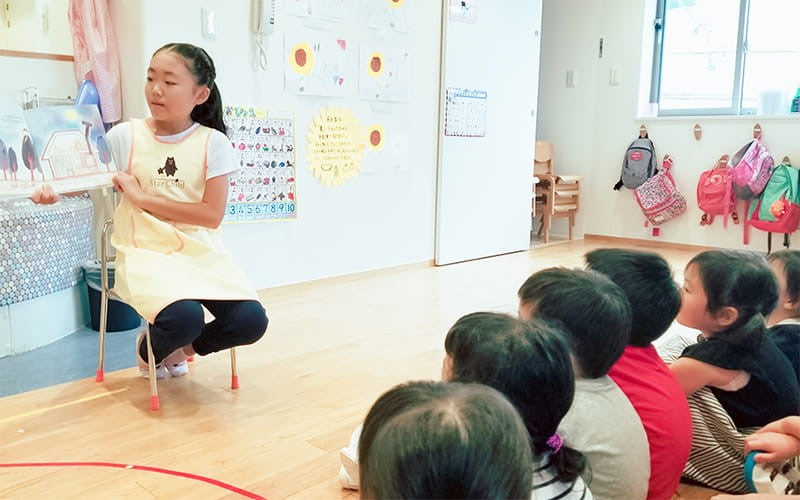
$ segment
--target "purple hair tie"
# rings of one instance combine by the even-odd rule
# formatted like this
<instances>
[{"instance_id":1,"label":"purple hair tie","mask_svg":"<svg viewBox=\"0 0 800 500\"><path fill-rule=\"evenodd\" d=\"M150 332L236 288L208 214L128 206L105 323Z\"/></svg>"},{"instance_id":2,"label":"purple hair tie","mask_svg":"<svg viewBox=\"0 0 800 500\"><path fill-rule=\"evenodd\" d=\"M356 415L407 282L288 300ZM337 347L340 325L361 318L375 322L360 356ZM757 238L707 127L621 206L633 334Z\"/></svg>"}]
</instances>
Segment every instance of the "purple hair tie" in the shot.
<instances>
[{"instance_id":1,"label":"purple hair tie","mask_svg":"<svg viewBox=\"0 0 800 500\"><path fill-rule=\"evenodd\" d=\"M559 434L555 432L546 442L547 446L551 449L554 454L558 452L563 446L563 441Z\"/></svg>"}]
</instances>

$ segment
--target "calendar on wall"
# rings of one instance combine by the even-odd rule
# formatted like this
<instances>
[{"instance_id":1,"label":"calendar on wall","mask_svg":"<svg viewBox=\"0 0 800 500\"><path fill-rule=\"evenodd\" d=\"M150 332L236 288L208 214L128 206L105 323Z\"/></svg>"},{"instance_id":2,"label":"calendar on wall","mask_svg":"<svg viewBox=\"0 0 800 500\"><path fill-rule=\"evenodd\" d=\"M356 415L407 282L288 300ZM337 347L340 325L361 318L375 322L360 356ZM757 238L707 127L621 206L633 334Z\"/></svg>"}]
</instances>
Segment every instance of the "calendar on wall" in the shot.
<instances>
[{"instance_id":1,"label":"calendar on wall","mask_svg":"<svg viewBox=\"0 0 800 500\"><path fill-rule=\"evenodd\" d=\"M473 137L484 137L486 130L486 117L487 91L483 90L449 87L446 90L445 115L445 136Z\"/></svg>"},{"instance_id":2,"label":"calendar on wall","mask_svg":"<svg viewBox=\"0 0 800 500\"><path fill-rule=\"evenodd\" d=\"M266 220L293 219L297 217L295 154L295 130L293 113L267 110L251 107L225 106L224 118L230 140L240 168L238 172L229 176L228 200L224 222L256 222Z\"/></svg>"}]
</instances>

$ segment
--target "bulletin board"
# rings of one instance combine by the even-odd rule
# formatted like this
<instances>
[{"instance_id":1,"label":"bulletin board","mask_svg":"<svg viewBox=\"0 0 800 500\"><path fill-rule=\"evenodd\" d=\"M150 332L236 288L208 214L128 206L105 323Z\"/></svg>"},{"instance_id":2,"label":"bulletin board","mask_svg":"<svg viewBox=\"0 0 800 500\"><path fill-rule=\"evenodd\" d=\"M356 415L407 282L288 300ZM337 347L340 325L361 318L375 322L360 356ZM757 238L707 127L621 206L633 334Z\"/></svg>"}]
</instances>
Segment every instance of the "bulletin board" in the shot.
<instances>
[{"instance_id":1,"label":"bulletin board","mask_svg":"<svg viewBox=\"0 0 800 500\"><path fill-rule=\"evenodd\" d=\"M435 264L440 265L528 249L530 245L532 176L535 135L542 0L508 2L504 1L443 1L443 30L438 183L435 254Z\"/></svg>"}]
</instances>

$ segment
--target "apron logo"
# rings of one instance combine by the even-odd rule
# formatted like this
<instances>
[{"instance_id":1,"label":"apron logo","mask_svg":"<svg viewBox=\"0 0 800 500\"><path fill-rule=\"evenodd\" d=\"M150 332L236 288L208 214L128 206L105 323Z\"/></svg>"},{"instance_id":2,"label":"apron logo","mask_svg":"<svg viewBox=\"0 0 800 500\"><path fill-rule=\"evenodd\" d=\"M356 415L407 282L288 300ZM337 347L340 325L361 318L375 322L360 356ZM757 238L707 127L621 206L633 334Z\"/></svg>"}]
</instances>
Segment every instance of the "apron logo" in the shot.
<instances>
[{"instance_id":1,"label":"apron logo","mask_svg":"<svg viewBox=\"0 0 800 500\"><path fill-rule=\"evenodd\" d=\"M174 157L167 157L165 163L163 167L157 169L157 174L165 174L168 176L173 176L174 178L175 173L178 169L175 162Z\"/></svg>"}]
</instances>

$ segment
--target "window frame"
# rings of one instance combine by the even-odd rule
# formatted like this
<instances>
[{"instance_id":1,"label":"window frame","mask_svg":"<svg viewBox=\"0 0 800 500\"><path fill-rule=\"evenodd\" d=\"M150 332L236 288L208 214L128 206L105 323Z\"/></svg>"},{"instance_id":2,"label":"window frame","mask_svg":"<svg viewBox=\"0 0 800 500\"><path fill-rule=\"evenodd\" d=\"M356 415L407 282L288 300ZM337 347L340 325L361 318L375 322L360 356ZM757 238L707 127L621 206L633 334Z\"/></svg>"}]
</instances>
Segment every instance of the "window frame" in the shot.
<instances>
[{"instance_id":1,"label":"window frame","mask_svg":"<svg viewBox=\"0 0 800 500\"><path fill-rule=\"evenodd\" d=\"M736 57L732 84L731 101L731 106L723 108L686 108L662 110L660 105L661 93L661 74L662 68L664 32L667 27L666 10L666 0L657 0L655 17L653 22L654 32L653 57L652 62L650 98L650 102L659 104L658 116L743 116L756 114L756 108L742 108L745 62L748 45L747 38L750 0L739 0L739 17L736 50Z\"/></svg>"}]
</instances>

